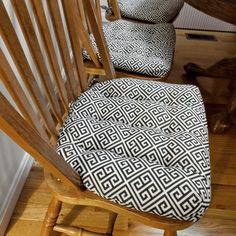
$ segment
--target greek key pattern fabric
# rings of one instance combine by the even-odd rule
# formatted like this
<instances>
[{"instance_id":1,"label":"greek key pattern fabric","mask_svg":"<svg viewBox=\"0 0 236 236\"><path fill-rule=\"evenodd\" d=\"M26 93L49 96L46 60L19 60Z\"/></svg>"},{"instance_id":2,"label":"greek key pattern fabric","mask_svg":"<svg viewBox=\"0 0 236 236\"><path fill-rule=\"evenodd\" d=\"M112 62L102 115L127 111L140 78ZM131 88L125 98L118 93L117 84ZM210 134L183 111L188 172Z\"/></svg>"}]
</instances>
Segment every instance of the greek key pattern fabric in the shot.
<instances>
[{"instance_id":1,"label":"greek key pattern fabric","mask_svg":"<svg viewBox=\"0 0 236 236\"><path fill-rule=\"evenodd\" d=\"M165 23L169 22L175 18L178 14L183 6L184 2L183 0L118 0L118 4L120 9L121 15L124 17L142 21L144 21L152 23Z\"/></svg>"},{"instance_id":2,"label":"greek key pattern fabric","mask_svg":"<svg viewBox=\"0 0 236 236\"><path fill-rule=\"evenodd\" d=\"M130 72L133 72L156 77L163 77L167 76L171 69L175 46L176 37L174 28L172 24L157 24L159 25L136 23L123 20L116 21L104 24L103 29L107 44L110 52L111 60L115 68ZM91 40L97 55L98 51L93 35L91 35ZM84 57L90 60L90 58L86 51L84 51Z\"/></svg>"},{"instance_id":3,"label":"greek key pattern fabric","mask_svg":"<svg viewBox=\"0 0 236 236\"><path fill-rule=\"evenodd\" d=\"M107 199L124 206L141 211L181 220L196 221L203 215L209 205L211 196L210 177L210 165L208 141L208 135L205 112L200 92L197 87L190 85L177 85L157 82L123 78L95 84L78 98L71 106L70 113L62 128L57 147L58 152L80 175L86 187L91 191Z\"/></svg>"}]
</instances>

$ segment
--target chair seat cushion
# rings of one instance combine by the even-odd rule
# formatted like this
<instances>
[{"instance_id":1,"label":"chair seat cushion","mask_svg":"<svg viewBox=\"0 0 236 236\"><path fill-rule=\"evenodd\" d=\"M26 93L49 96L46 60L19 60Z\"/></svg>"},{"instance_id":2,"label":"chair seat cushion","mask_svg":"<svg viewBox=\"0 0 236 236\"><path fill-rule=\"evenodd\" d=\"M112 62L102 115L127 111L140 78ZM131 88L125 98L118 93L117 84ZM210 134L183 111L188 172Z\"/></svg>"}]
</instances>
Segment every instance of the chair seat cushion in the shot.
<instances>
[{"instance_id":1,"label":"chair seat cushion","mask_svg":"<svg viewBox=\"0 0 236 236\"><path fill-rule=\"evenodd\" d=\"M197 87L190 85L176 85L158 82L137 80L135 79L123 78L95 84L87 91L82 94L71 106L70 113L62 128L58 142L57 151L72 167L81 177L87 189L111 201L130 208L159 215L181 220L196 221L203 215L209 205L211 196L210 177L210 167L207 126L205 112L201 96Z\"/></svg>"},{"instance_id":2,"label":"chair seat cushion","mask_svg":"<svg viewBox=\"0 0 236 236\"><path fill-rule=\"evenodd\" d=\"M184 2L184 0L118 0L118 3L120 10L122 16L125 17L137 20L144 21L152 23L165 23L169 22L175 18L178 14L183 6Z\"/></svg>"},{"instance_id":3,"label":"chair seat cushion","mask_svg":"<svg viewBox=\"0 0 236 236\"><path fill-rule=\"evenodd\" d=\"M112 62L115 68L130 72L139 73L146 75L157 77L165 77L170 72L174 53L176 36L175 34L175 30L172 24L160 24L156 25L150 24L145 24L129 22L124 20L120 20L111 22L104 24L103 29L109 50ZM93 35L91 35L91 39L96 52L98 55L98 50ZM91 59L85 51L84 55L86 59Z\"/></svg>"}]
</instances>

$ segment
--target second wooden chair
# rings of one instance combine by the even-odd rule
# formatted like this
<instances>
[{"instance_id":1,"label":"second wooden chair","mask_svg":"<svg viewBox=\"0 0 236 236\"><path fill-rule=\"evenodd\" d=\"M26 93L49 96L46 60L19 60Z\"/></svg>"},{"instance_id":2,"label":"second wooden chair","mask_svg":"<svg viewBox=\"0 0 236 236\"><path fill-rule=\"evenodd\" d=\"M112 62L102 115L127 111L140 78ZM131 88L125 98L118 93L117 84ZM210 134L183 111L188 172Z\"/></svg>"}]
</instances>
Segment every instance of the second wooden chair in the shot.
<instances>
[{"instance_id":1,"label":"second wooden chair","mask_svg":"<svg viewBox=\"0 0 236 236\"><path fill-rule=\"evenodd\" d=\"M121 77L129 76L134 77L139 77L143 79L148 79L155 80L167 77L171 70L174 56L176 36L175 33L175 29L173 25L168 23L154 24L147 24L134 22L121 19L103 24L102 21L100 5L100 0L96 0L97 8L97 15L104 33L110 54L112 63L117 71L117 75ZM92 34L90 36L96 54L98 55L98 49ZM86 59L91 59L87 53L83 53ZM82 22L86 22L86 16L84 16L85 20ZM85 28L89 30L89 27L85 26Z\"/></svg>"}]
</instances>

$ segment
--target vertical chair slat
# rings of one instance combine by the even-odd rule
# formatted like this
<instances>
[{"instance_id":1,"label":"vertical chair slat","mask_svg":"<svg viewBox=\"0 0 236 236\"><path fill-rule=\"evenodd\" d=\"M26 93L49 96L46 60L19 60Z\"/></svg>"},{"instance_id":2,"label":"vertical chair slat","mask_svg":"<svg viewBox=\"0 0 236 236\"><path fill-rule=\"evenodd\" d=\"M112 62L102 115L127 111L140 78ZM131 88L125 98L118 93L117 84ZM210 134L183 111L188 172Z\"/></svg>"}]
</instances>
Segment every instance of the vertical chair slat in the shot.
<instances>
[{"instance_id":1,"label":"vertical chair slat","mask_svg":"<svg viewBox=\"0 0 236 236\"><path fill-rule=\"evenodd\" d=\"M11 0L12 3L15 9L16 14L23 33L28 47L30 51L36 67L39 74L39 76L43 86L52 111L57 120L61 125L62 123L62 113L58 100L57 94L56 94L52 84L50 76L41 51L37 36L34 29L26 4L24 0Z\"/></svg>"},{"instance_id":2,"label":"vertical chair slat","mask_svg":"<svg viewBox=\"0 0 236 236\"><path fill-rule=\"evenodd\" d=\"M36 129L44 140L49 141L49 139L39 120L34 111L25 94L23 90L9 64L2 50L0 50L0 78L11 96L24 117L30 124L30 125Z\"/></svg>"},{"instance_id":3,"label":"vertical chair slat","mask_svg":"<svg viewBox=\"0 0 236 236\"><path fill-rule=\"evenodd\" d=\"M106 75L107 79L111 79L115 78L115 71L111 60L110 57L109 51L102 29L96 16L96 11L95 13L94 4L91 2L94 0L87 0L83 2L87 12L88 19L92 28L93 32L92 32L96 41L99 52L100 58L101 56L102 63L106 72Z\"/></svg>"},{"instance_id":4,"label":"vertical chair slat","mask_svg":"<svg viewBox=\"0 0 236 236\"><path fill-rule=\"evenodd\" d=\"M46 103L41 93L38 85L35 79L26 57L23 50L18 38L11 22L2 1L0 1L0 25L1 35L7 48L10 53L13 60L25 84L40 115L43 121L45 126L52 137L57 137L58 133L55 127L55 124Z\"/></svg>"},{"instance_id":5,"label":"vertical chair slat","mask_svg":"<svg viewBox=\"0 0 236 236\"><path fill-rule=\"evenodd\" d=\"M116 20L121 19L121 14L119 6L117 0L107 0L109 7L111 7L114 17L113 15L113 20Z\"/></svg>"},{"instance_id":6,"label":"vertical chair slat","mask_svg":"<svg viewBox=\"0 0 236 236\"><path fill-rule=\"evenodd\" d=\"M65 83L63 80L61 71L55 51L52 38L50 32L48 25L43 7L42 2L38 0L30 0L35 17L36 23L38 27L44 46L46 54L47 54L48 60L52 73L53 73L55 82L57 86L58 92L62 102L64 110L68 113L68 104L69 104L68 100L73 98L72 97L72 96L69 98L65 87Z\"/></svg>"},{"instance_id":7,"label":"vertical chair slat","mask_svg":"<svg viewBox=\"0 0 236 236\"><path fill-rule=\"evenodd\" d=\"M82 88L84 90L86 89L88 85L86 79L85 70L83 66L83 61L82 52L83 48L82 47L80 38L84 38L85 42L87 39L89 42L89 38L86 39L84 34L86 31L81 29L83 29L83 25L79 16L78 5L77 7L77 2L76 0L72 0L68 1L69 0L64 0L62 1L65 14L65 16L70 37L72 44L74 55L76 61L77 69L79 75ZM95 58L98 59L97 58L95 52L94 54ZM97 60L98 65L101 65L100 64Z\"/></svg>"},{"instance_id":8,"label":"vertical chair slat","mask_svg":"<svg viewBox=\"0 0 236 236\"><path fill-rule=\"evenodd\" d=\"M95 2L96 9L98 21L101 28L102 26L102 21L101 6L101 1L99 0L94 0Z\"/></svg>"},{"instance_id":9,"label":"vertical chair slat","mask_svg":"<svg viewBox=\"0 0 236 236\"><path fill-rule=\"evenodd\" d=\"M86 16L84 11L83 0L76 0L77 4L77 9L73 9L73 11L79 10L78 14L79 15L75 14L76 25L78 25L78 27L75 27L78 32L83 43L91 59L97 68L101 68L101 64L100 63L97 55L92 45L90 40L89 33L93 33L92 32L91 26ZM70 4L71 4L70 1L68 1L64 0L63 2Z\"/></svg>"},{"instance_id":10,"label":"vertical chair slat","mask_svg":"<svg viewBox=\"0 0 236 236\"><path fill-rule=\"evenodd\" d=\"M89 27L85 27L80 16L82 13L80 14L79 10L81 6L79 6L77 1L75 0L69 1L63 0L63 5L65 9L65 13L68 24L68 27L71 32L71 35L72 39L75 37L74 41L77 41L78 36L79 37L90 56L96 67L101 67L101 66L95 51L90 41L90 38L87 30L85 29ZM70 24L73 23L73 25Z\"/></svg>"},{"instance_id":11,"label":"vertical chair slat","mask_svg":"<svg viewBox=\"0 0 236 236\"><path fill-rule=\"evenodd\" d=\"M74 98L78 96L78 91L77 91L79 79L77 74L75 70L74 69L74 64L71 59L70 56L70 52L67 44L65 32L63 25L62 18L60 12L59 6L57 0L47 0L48 5L51 17L55 32L60 52L62 56L62 59L67 77Z\"/></svg>"},{"instance_id":12,"label":"vertical chair slat","mask_svg":"<svg viewBox=\"0 0 236 236\"><path fill-rule=\"evenodd\" d=\"M82 22L84 26L84 27L88 33L88 34L92 33L90 24L89 24L86 12L85 11L83 3L83 0L77 0L77 2L81 18L82 18Z\"/></svg>"},{"instance_id":13,"label":"vertical chair slat","mask_svg":"<svg viewBox=\"0 0 236 236\"><path fill-rule=\"evenodd\" d=\"M80 17L84 27L87 32L88 32L88 28L86 16L85 14L82 0L77 0L77 3L79 10Z\"/></svg>"},{"instance_id":14,"label":"vertical chair slat","mask_svg":"<svg viewBox=\"0 0 236 236\"><path fill-rule=\"evenodd\" d=\"M45 169L51 173L56 177L61 179L61 181L65 183L74 188L78 189L78 186L82 186L82 182L78 174L76 174L73 170L55 151L47 142L42 139L39 135L19 114L11 105L4 96L0 92L0 126L3 131L19 145L32 156L43 165Z\"/></svg>"}]
</instances>

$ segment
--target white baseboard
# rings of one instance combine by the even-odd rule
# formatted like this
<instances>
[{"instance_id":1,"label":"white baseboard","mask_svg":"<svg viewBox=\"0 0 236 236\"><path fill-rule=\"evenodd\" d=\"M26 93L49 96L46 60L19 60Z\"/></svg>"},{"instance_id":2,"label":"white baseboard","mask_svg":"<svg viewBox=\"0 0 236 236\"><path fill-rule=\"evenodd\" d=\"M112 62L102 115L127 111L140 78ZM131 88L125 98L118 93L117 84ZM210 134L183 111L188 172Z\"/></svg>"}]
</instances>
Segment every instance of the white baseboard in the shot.
<instances>
[{"instance_id":1,"label":"white baseboard","mask_svg":"<svg viewBox=\"0 0 236 236\"><path fill-rule=\"evenodd\" d=\"M6 196L4 203L0 207L0 236L4 236L5 231L8 225L10 220L16 204L23 187L25 182L33 163L33 159L31 158L29 154L26 153L23 158L20 165L18 170L16 173L13 181Z\"/></svg>"}]
</instances>

